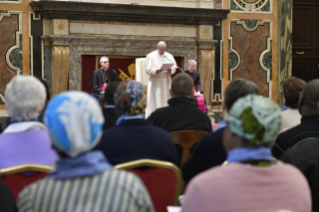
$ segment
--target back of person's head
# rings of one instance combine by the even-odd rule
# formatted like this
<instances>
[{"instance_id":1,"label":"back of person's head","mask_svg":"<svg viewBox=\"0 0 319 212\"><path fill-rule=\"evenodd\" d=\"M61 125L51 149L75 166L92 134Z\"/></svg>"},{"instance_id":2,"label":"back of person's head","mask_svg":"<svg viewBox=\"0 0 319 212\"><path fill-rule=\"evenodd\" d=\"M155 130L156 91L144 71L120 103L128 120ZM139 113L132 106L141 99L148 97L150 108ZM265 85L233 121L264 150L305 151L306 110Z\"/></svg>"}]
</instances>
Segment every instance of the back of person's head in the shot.
<instances>
[{"instance_id":1,"label":"back of person's head","mask_svg":"<svg viewBox=\"0 0 319 212\"><path fill-rule=\"evenodd\" d=\"M171 88L172 96L175 97L187 97L191 98L193 93L193 80L188 74L184 73L179 73L173 78Z\"/></svg>"},{"instance_id":2,"label":"back of person's head","mask_svg":"<svg viewBox=\"0 0 319 212\"><path fill-rule=\"evenodd\" d=\"M5 104L8 114L11 118L11 120L16 121L25 121L36 120L40 114L40 113L44 106L46 99L46 93L45 88L41 82L36 78L32 76L23 76L19 75L14 77L7 85L5 91Z\"/></svg>"},{"instance_id":3,"label":"back of person's head","mask_svg":"<svg viewBox=\"0 0 319 212\"><path fill-rule=\"evenodd\" d=\"M285 101L285 105L289 107L289 108L296 109L298 108L299 97L301 92L306 84L307 83L303 80L299 78L295 77L290 77L284 81L283 86L283 90Z\"/></svg>"},{"instance_id":4,"label":"back of person's head","mask_svg":"<svg viewBox=\"0 0 319 212\"><path fill-rule=\"evenodd\" d=\"M245 96L249 94L254 94L258 95L259 94L259 90L257 86L254 82L249 81L242 78L237 78L230 82L226 88L224 95L224 97L226 109L228 111L232 108L233 104L240 98Z\"/></svg>"},{"instance_id":5,"label":"back of person's head","mask_svg":"<svg viewBox=\"0 0 319 212\"><path fill-rule=\"evenodd\" d=\"M145 91L144 87L141 83L134 80L129 80L131 81L122 81L117 87L114 96L114 103L116 107L118 115L124 114L129 115L145 114L146 102L145 95Z\"/></svg>"},{"instance_id":6,"label":"back of person's head","mask_svg":"<svg viewBox=\"0 0 319 212\"><path fill-rule=\"evenodd\" d=\"M102 133L102 129L104 122L104 118L100 107L96 99L91 96L90 95L80 91L67 91L69 92L64 92L54 97L48 104L44 114L44 122L48 129L52 141L55 148L69 157L76 157L81 154L89 151L95 147L100 140Z\"/></svg>"},{"instance_id":7,"label":"back of person's head","mask_svg":"<svg viewBox=\"0 0 319 212\"><path fill-rule=\"evenodd\" d=\"M300 97L299 102L299 110L302 116L307 115L314 114L318 114L318 110L319 110L318 106L319 102L319 79L316 79L309 82L305 85Z\"/></svg>"},{"instance_id":8,"label":"back of person's head","mask_svg":"<svg viewBox=\"0 0 319 212\"><path fill-rule=\"evenodd\" d=\"M45 88L46 94L46 102L47 104L50 100L50 96L51 98L48 84L44 79L41 78L39 79L41 83L42 83Z\"/></svg>"},{"instance_id":9,"label":"back of person's head","mask_svg":"<svg viewBox=\"0 0 319 212\"><path fill-rule=\"evenodd\" d=\"M109 84L108 85L105 90L104 97L107 104L108 105L114 105L114 96L117 86L121 83L119 82L112 82Z\"/></svg>"},{"instance_id":10,"label":"back of person's head","mask_svg":"<svg viewBox=\"0 0 319 212\"><path fill-rule=\"evenodd\" d=\"M279 131L281 124L281 109L276 103L271 100L261 96L251 94L237 100L234 104L229 112L228 125L225 130L225 134L224 137L226 141L224 142L225 148L228 151L239 146L237 145L233 145L234 139L232 139L228 136L230 131L235 134L240 138L240 141L243 147L251 147L266 146L275 139Z\"/></svg>"}]
</instances>

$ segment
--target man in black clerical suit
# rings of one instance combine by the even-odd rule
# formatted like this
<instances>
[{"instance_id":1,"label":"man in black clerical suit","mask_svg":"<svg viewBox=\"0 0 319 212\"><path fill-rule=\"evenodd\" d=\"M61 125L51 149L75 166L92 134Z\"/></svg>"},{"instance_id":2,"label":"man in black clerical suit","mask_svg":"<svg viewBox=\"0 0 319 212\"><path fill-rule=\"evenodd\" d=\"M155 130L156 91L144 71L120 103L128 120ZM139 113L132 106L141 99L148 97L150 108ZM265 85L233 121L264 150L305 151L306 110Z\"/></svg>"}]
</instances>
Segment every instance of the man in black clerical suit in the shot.
<instances>
[{"instance_id":1,"label":"man in black clerical suit","mask_svg":"<svg viewBox=\"0 0 319 212\"><path fill-rule=\"evenodd\" d=\"M202 92L201 84L200 79L200 73L195 70L197 64L195 60L189 60L187 64L187 71L186 69L185 73L189 74L192 78L194 82L196 93L193 94L196 96L200 96L200 95Z\"/></svg>"},{"instance_id":2,"label":"man in black clerical suit","mask_svg":"<svg viewBox=\"0 0 319 212\"><path fill-rule=\"evenodd\" d=\"M114 70L109 68L110 63L109 62L109 58L105 56L101 57L100 62L101 68L100 68L96 70L92 73L90 83L93 87L92 95L95 96L102 106L103 102L103 97L104 91L108 84L112 82L116 82L119 81L117 74Z\"/></svg>"}]
</instances>

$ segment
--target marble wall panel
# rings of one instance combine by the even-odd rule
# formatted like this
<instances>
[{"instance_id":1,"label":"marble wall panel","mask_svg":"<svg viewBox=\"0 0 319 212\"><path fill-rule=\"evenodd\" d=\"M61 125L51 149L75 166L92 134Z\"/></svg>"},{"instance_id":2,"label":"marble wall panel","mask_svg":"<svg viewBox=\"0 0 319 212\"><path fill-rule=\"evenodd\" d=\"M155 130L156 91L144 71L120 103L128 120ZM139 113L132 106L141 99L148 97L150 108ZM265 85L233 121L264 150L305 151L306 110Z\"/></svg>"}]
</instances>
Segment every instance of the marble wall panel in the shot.
<instances>
[{"instance_id":1,"label":"marble wall panel","mask_svg":"<svg viewBox=\"0 0 319 212\"><path fill-rule=\"evenodd\" d=\"M246 12L253 13L270 13L272 12L272 8L273 0L229 0L230 2L230 8L231 12L243 12L248 13Z\"/></svg>"},{"instance_id":2,"label":"marble wall panel","mask_svg":"<svg viewBox=\"0 0 319 212\"><path fill-rule=\"evenodd\" d=\"M31 73L35 76L39 78L43 78L44 77L42 73L42 42L41 37L43 34L43 18L42 20L40 16L35 16L35 13L30 13L30 42L30 48L31 46L30 55L31 60L30 63L31 68L30 66Z\"/></svg>"},{"instance_id":3,"label":"marble wall panel","mask_svg":"<svg viewBox=\"0 0 319 212\"><path fill-rule=\"evenodd\" d=\"M277 94L278 98L278 102L283 106L283 94L282 85L285 79L291 76L292 64L292 10L293 0L278 0L279 9L278 12L278 77Z\"/></svg>"},{"instance_id":4,"label":"marble wall panel","mask_svg":"<svg viewBox=\"0 0 319 212\"><path fill-rule=\"evenodd\" d=\"M256 83L259 88L260 94L266 97L270 97L269 83L267 79L267 72L262 67L260 63L260 58L263 53L269 48L267 44L268 40L270 36L270 23L265 23L259 26L253 31L249 31L245 30L242 24L238 24L235 22L231 22L230 27L230 36L232 39L232 47L237 53L239 57L239 61L238 66L230 65L230 67L235 67L230 74L231 80L239 77L247 79L252 81ZM265 65L269 67L269 63Z\"/></svg>"},{"instance_id":5,"label":"marble wall panel","mask_svg":"<svg viewBox=\"0 0 319 212\"><path fill-rule=\"evenodd\" d=\"M16 75L16 72L9 67L6 60L6 56L9 49L16 45L16 35L17 37L16 31L19 31L19 15L17 14L13 14L9 17L4 17L0 18L0 51L0 94L4 95L5 88L7 83ZM19 64L19 59L21 63L22 62L22 58L17 57L19 58L13 58L11 59ZM0 11L0 15L4 15L2 14L6 11Z\"/></svg>"},{"instance_id":6,"label":"marble wall panel","mask_svg":"<svg viewBox=\"0 0 319 212\"><path fill-rule=\"evenodd\" d=\"M222 33L222 27L221 25L219 26L214 26L214 40L219 41L215 46L214 52L215 56L215 71L213 77L213 92L213 97L212 99L216 101L220 101L222 98L222 66L221 53Z\"/></svg>"},{"instance_id":7,"label":"marble wall panel","mask_svg":"<svg viewBox=\"0 0 319 212\"><path fill-rule=\"evenodd\" d=\"M222 9L223 7L223 0L213 0L214 4L214 9Z\"/></svg>"}]
</instances>

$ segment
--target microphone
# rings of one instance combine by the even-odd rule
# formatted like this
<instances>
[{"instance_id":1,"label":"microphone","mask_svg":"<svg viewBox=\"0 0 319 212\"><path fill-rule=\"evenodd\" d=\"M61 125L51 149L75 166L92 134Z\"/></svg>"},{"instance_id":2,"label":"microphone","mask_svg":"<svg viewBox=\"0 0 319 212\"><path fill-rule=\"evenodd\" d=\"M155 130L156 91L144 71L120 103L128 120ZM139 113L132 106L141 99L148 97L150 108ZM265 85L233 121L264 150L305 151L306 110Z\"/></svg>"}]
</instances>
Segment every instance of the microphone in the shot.
<instances>
[{"instance_id":1,"label":"microphone","mask_svg":"<svg viewBox=\"0 0 319 212\"><path fill-rule=\"evenodd\" d=\"M174 62L173 62L168 58L166 57L165 52L163 56L169 61L174 64ZM186 72L182 69L176 64L177 68L183 72L185 73Z\"/></svg>"}]
</instances>

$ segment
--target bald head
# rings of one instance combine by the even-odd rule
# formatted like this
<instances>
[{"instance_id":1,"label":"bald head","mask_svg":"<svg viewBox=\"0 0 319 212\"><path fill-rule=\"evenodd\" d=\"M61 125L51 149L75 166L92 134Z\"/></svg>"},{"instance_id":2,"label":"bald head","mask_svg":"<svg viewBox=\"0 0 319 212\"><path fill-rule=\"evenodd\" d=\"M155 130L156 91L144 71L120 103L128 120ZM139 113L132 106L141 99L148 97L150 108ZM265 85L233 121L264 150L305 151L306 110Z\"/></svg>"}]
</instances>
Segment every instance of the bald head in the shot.
<instances>
[{"instance_id":1,"label":"bald head","mask_svg":"<svg viewBox=\"0 0 319 212\"><path fill-rule=\"evenodd\" d=\"M172 89L172 96L175 97L180 97L182 96L191 98L193 93L193 80L189 75L184 73L180 73L173 78L171 89Z\"/></svg>"},{"instance_id":2,"label":"bald head","mask_svg":"<svg viewBox=\"0 0 319 212\"><path fill-rule=\"evenodd\" d=\"M305 85L299 100L299 110L302 116L318 114L319 92L319 79L317 79L309 82Z\"/></svg>"}]
</instances>

